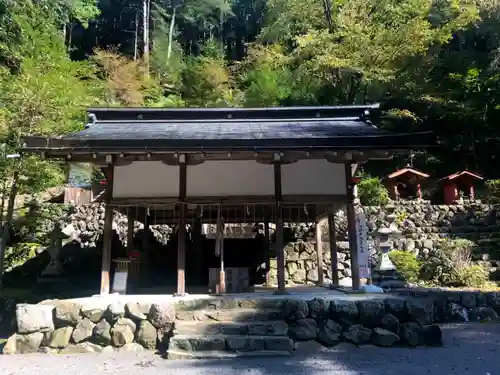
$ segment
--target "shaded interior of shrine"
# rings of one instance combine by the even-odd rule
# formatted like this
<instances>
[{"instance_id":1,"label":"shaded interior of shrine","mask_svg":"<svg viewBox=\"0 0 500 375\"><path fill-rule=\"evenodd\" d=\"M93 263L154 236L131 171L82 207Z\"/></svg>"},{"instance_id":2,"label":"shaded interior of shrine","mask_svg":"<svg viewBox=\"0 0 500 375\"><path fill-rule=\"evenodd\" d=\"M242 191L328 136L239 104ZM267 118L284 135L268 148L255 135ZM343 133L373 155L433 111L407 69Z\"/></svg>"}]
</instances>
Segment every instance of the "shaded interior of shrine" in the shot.
<instances>
[{"instance_id":1,"label":"shaded interior of shrine","mask_svg":"<svg viewBox=\"0 0 500 375\"><path fill-rule=\"evenodd\" d=\"M274 205L240 205L193 205L188 209L186 218L187 226L185 237L186 251L186 293L201 293L214 292L222 261L228 278L227 292L240 292L253 291L254 287L269 284L270 263L277 257L275 246L276 241ZM173 207L149 206L147 207L114 207L115 211L127 216L130 222L134 223L135 229L133 237L120 238L116 230L113 231L112 252L112 273L118 270L122 259L129 259L129 272L128 293L174 293L177 285L178 223L178 210ZM311 204L284 206L284 244L300 240L310 241L315 237L314 224L318 218L328 216L328 205ZM224 223L222 259L217 252L217 222L219 210ZM96 259L96 286L99 280L100 255ZM102 245L98 244L99 248L96 253L100 254ZM130 263L131 253L134 260Z\"/></svg>"}]
</instances>

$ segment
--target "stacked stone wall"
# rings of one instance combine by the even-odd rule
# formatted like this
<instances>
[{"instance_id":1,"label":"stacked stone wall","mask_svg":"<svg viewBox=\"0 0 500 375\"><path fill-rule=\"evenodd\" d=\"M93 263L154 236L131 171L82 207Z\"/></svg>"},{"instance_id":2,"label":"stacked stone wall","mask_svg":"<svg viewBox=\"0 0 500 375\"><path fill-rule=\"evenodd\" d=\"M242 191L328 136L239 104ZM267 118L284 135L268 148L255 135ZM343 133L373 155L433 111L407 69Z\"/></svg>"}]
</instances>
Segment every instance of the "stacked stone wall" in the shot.
<instances>
[{"instance_id":1,"label":"stacked stone wall","mask_svg":"<svg viewBox=\"0 0 500 375\"><path fill-rule=\"evenodd\" d=\"M399 201L383 207L373 206L362 206L370 233L376 233L383 228L389 228L399 233L391 236L393 249L409 251L418 256L428 256L439 247L442 241L448 239L461 239L470 240L476 245L473 249L473 261L486 267L494 280L500 272L500 226L497 222L498 214L496 207L478 202L453 205L433 205L425 201ZM288 243L285 248L286 270L286 279L288 284L305 284L318 282L317 258L314 236L305 236L303 240ZM338 210L336 217L339 279L347 279L351 276L349 247L346 230L347 220L344 211ZM322 247L323 251L323 273L326 280L331 279L331 267L330 246L327 223L323 223L322 233L323 237ZM376 236L371 235L368 242L372 245L370 258L373 267L379 258L375 248ZM276 261L272 260L271 265L272 280L275 281L277 270ZM302 231L313 232L314 228L310 226Z\"/></svg>"},{"instance_id":2,"label":"stacked stone wall","mask_svg":"<svg viewBox=\"0 0 500 375\"><path fill-rule=\"evenodd\" d=\"M166 346L172 334L175 318L175 309L173 303L156 304L115 302L104 308L90 305L86 306L67 300L44 301L39 304L18 304L16 308L15 319L13 323L16 333L9 337L3 349L3 354L19 354L35 352L71 354L76 353L101 352L155 350Z\"/></svg>"}]
</instances>

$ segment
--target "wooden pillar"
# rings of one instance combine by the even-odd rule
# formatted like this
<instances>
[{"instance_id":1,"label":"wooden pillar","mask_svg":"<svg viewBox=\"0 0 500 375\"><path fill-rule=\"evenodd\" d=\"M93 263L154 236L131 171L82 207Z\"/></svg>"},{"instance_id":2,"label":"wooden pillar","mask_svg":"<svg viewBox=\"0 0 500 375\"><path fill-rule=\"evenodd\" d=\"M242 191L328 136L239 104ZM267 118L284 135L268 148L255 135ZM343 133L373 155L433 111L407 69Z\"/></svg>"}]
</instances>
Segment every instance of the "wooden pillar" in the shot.
<instances>
[{"instance_id":1,"label":"wooden pillar","mask_svg":"<svg viewBox=\"0 0 500 375\"><path fill-rule=\"evenodd\" d=\"M192 229L192 238L195 249L194 253L195 255L195 260L196 267L195 267L200 285L204 284L203 283L203 275L205 274L204 265L204 258L202 238L202 230L203 224L201 206L198 206L196 210L196 217L194 225Z\"/></svg>"},{"instance_id":2,"label":"wooden pillar","mask_svg":"<svg viewBox=\"0 0 500 375\"><path fill-rule=\"evenodd\" d=\"M134 242L133 244L134 236L135 212L131 210L129 210L127 216L127 251L129 252L133 250L134 250Z\"/></svg>"},{"instance_id":3,"label":"wooden pillar","mask_svg":"<svg viewBox=\"0 0 500 375\"><path fill-rule=\"evenodd\" d=\"M185 155L181 155L179 158L180 178L179 185L179 199L180 201L178 235L178 248L177 271L177 291L176 295L181 296L185 295L185 281L186 247L186 210L187 208L185 202L187 182L187 169Z\"/></svg>"},{"instance_id":4,"label":"wooden pillar","mask_svg":"<svg viewBox=\"0 0 500 375\"><path fill-rule=\"evenodd\" d=\"M216 238L217 238L216 243L217 251L219 255L220 264L219 279L219 283L217 289L217 294L224 294L226 291L226 284L224 260L224 238L223 234L224 230L224 224L222 216L222 204L218 205L217 222L217 226L216 231L217 229Z\"/></svg>"},{"instance_id":5,"label":"wooden pillar","mask_svg":"<svg viewBox=\"0 0 500 375\"><path fill-rule=\"evenodd\" d=\"M285 293L285 267L284 244L283 219L282 194L281 177L281 163L274 163L274 173L276 209L276 251L277 263L278 293Z\"/></svg>"},{"instance_id":6,"label":"wooden pillar","mask_svg":"<svg viewBox=\"0 0 500 375\"><path fill-rule=\"evenodd\" d=\"M107 182L105 194L105 211L103 235L102 257L101 276L101 283L100 294L110 294L110 278L111 264L112 242L112 237L113 209L111 205L113 193L114 177L114 166L111 162L106 169L106 176Z\"/></svg>"},{"instance_id":7,"label":"wooden pillar","mask_svg":"<svg viewBox=\"0 0 500 375\"><path fill-rule=\"evenodd\" d=\"M352 172L351 165L347 163L345 166L345 171L347 194L347 216L348 232L350 252L351 260L351 264L352 284L353 290L358 290L360 287L360 282L358 262L358 253L356 233L356 224L353 189Z\"/></svg>"},{"instance_id":8,"label":"wooden pillar","mask_svg":"<svg viewBox=\"0 0 500 375\"><path fill-rule=\"evenodd\" d=\"M270 244L269 218L266 212L264 219L264 235L265 257L265 267L266 271L265 278L265 284L268 286L270 282L269 278L270 278L270 260L269 256Z\"/></svg>"},{"instance_id":9,"label":"wooden pillar","mask_svg":"<svg viewBox=\"0 0 500 375\"><path fill-rule=\"evenodd\" d=\"M332 285L333 286L339 286L338 261L338 253L336 237L335 222L335 208L333 204L330 208L328 218L329 238L331 258Z\"/></svg>"},{"instance_id":10,"label":"wooden pillar","mask_svg":"<svg viewBox=\"0 0 500 375\"><path fill-rule=\"evenodd\" d=\"M318 281L318 285L323 286L324 284L323 263L323 257L322 238L322 234L321 221L317 221L316 226L316 245L317 263Z\"/></svg>"},{"instance_id":11,"label":"wooden pillar","mask_svg":"<svg viewBox=\"0 0 500 375\"><path fill-rule=\"evenodd\" d=\"M150 216L148 213L149 209L146 207L144 212L144 225L142 241L142 248L144 253L147 253L149 250L150 227L151 223Z\"/></svg>"}]
</instances>

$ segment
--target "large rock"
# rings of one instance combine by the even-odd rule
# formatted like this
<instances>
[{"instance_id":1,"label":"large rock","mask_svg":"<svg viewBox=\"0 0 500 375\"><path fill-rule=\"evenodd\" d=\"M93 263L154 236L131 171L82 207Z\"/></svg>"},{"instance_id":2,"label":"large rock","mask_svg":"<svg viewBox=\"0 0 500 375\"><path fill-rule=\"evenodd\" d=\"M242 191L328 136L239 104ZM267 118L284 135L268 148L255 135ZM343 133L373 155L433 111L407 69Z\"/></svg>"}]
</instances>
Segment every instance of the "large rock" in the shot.
<instances>
[{"instance_id":1,"label":"large rock","mask_svg":"<svg viewBox=\"0 0 500 375\"><path fill-rule=\"evenodd\" d=\"M135 333L136 331L136 323L130 319L126 318L119 318L115 323L113 327L122 326L127 326L131 329L132 333Z\"/></svg>"},{"instance_id":2,"label":"large rock","mask_svg":"<svg viewBox=\"0 0 500 375\"><path fill-rule=\"evenodd\" d=\"M133 342L132 343L126 344L123 346L117 349L118 352L140 352L144 351L144 347L137 343Z\"/></svg>"},{"instance_id":3,"label":"large rock","mask_svg":"<svg viewBox=\"0 0 500 375\"><path fill-rule=\"evenodd\" d=\"M469 320L468 312L466 308L456 303L453 303L453 302L448 304L447 315L448 321L461 322L468 322Z\"/></svg>"},{"instance_id":4,"label":"large rock","mask_svg":"<svg viewBox=\"0 0 500 375\"><path fill-rule=\"evenodd\" d=\"M318 341L327 346L332 346L337 344L341 340L342 326L330 319L325 322L325 324L320 327L318 335Z\"/></svg>"},{"instance_id":5,"label":"large rock","mask_svg":"<svg viewBox=\"0 0 500 375\"><path fill-rule=\"evenodd\" d=\"M41 344L44 337L44 334L40 332L36 332L28 334L15 334L9 337L3 348L3 354L18 354L33 353L37 352Z\"/></svg>"},{"instance_id":6,"label":"large rock","mask_svg":"<svg viewBox=\"0 0 500 375\"><path fill-rule=\"evenodd\" d=\"M98 308L87 308L83 307L81 311L83 317L88 318L91 322L96 323L98 323L104 317L105 313L106 310Z\"/></svg>"},{"instance_id":7,"label":"large rock","mask_svg":"<svg viewBox=\"0 0 500 375\"><path fill-rule=\"evenodd\" d=\"M433 324L435 325L427 325L422 327L422 335L424 344L430 346L441 346L443 345L441 328L437 325Z\"/></svg>"},{"instance_id":8,"label":"large rock","mask_svg":"<svg viewBox=\"0 0 500 375\"><path fill-rule=\"evenodd\" d=\"M92 336L95 325L93 322L91 322L87 317L79 322L73 332L72 336L73 340L75 343L79 343L90 339Z\"/></svg>"},{"instance_id":9,"label":"large rock","mask_svg":"<svg viewBox=\"0 0 500 375\"><path fill-rule=\"evenodd\" d=\"M395 333L385 329L377 327L373 331L372 340L375 345L381 346L388 347L392 346L400 340L399 336Z\"/></svg>"},{"instance_id":10,"label":"large rock","mask_svg":"<svg viewBox=\"0 0 500 375\"><path fill-rule=\"evenodd\" d=\"M101 319L101 321L94 327L93 334L91 340L94 343L104 347L110 345L111 343L111 326L107 321L106 319Z\"/></svg>"},{"instance_id":11,"label":"large rock","mask_svg":"<svg viewBox=\"0 0 500 375\"><path fill-rule=\"evenodd\" d=\"M351 342L356 345L360 345L371 342L372 330L359 324L357 324L349 327L347 331L343 333L343 335L347 341Z\"/></svg>"},{"instance_id":12,"label":"large rock","mask_svg":"<svg viewBox=\"0 0 500 375\"><path fill-rule=\"evenodd\" d=\"M58 349L62 349L68 346L69 343L73 332L73 327L69 326L68 327L64 327L60 328L57 329L52 332L50 337L50 341L48 345L51 348Z\"/></svg>"},{"instance_id":13,"label":"large rock","mask_svg":"<svg viewBox=\"0 0 500 375\"><path fill-rule=\"evenodd\" d=\"M168 330L172 328L175 321L175 304L173 303L166 302L161 304L152 304L148 315L148 319L154 327L158 328L156 329Z\"/></svg>"},{"instance_id":14,"label":"large rock","mask_svg":"<svg viewBox=\"0 0 500 375\"><path fill-rule=\"evenodd\" d=\"M468 312L468 316L470 321L494 321L499 320L499 316L498 314L493 308L484 306L478 306L480 307L475 307L469 310Z\"/></svg>"},{"instance_id":15,"label":"large rock","mask_svg":"<svg viewBox=\"0 0 500 375\"><path fill-rule=\"evenodd\" d=\"M395 333L398 333L400 328L400 324L398 318L393 315L389 313L385 313L380 320L379 325L380 327Z\"/></svg>"},{"instance_id":16,"label":"large rock","mask_svg":"<svg viewBox=\"0 0 500 375\"><path fill-rule=\"evenodd\" d=\"M143 320L147 318L147 313L149 312L150 308L149 306L145 314L144 309L142 305L138 303L127 303L125 306L125 310L126 316L133 320L138 321Z\"/></svg>"},{"instance_id":17,"label":"large rock","mask_svg":"<svg viewBox=\"0 0 500 375\"><path fill-rule=\"evenodd\" d=\"M328 312L326 306L325 300L321 298L314 298L313 300L309 301L308 302L308 309L309 317L318 320L322 320L327 316Z\"/></svg>"},{"instance_id":18,"label":"large rock","mask_svg":"<svg viewBox=\"0 0 500 375\"><path fill-rule=\"evenodd\" d=\"M16 308L16 317L18 333L30 333L38 331L42 332L46 332L54 330L54 324L53 317L54 305L42 305L20 304Z\"/></svg>"},{"instance_id":19,"label":"large rock","mask_svg":"<svg viewBox=\"0 0 500 375\"><path fill-rule=\"evenodd\" d=\"M423 344L423 332L422 328L418 323L412 322L408 322L401 324L399 334L400 339L403 344L413 347Z\"/></svg>"},{"instance_id":20,"label":"large rock","mask_svg":"<svg viewBox=\"0 0 500 375\"><path fill-rule=\"evenodd\" d=\"M359 311L357 306L354 301L339 300L334 300L330 302L329 311L329 317L334 320L338 322L345 327L355 324L359 322Z\"/></svg>"},{"instance_id":21,"label":"large rock","mask_svg":"<svg viewBox=\"0 0 500 375\"><path fill-rule=\"evenodd\" d=\"M102 349L102 347L96 344L94 344L90 342L82 342L75 345L69 345L65 348L60 351L59 354L74 354L95 353L100 353Z\"/></svg>"},{"instance_id":22,"label":"large rock","mask_svg":"<svg viewBox=\"0 0 500 375\"><path fill-rule=\"evenodd\" d=\"M304 319L308 317L309 311L308 303L303 300L285 300L283 307L283 313L285 320L292 322Z\"/></svg>"},{"instance_id":23,"label":"large rock","mask_svg":"<svg viewBox=\"0 0 500 375\"><path fill-rule=\"evenodd\" d=\"M125 317L125 303L120 301L116 301L109 305L107 311L105 312L105 316L110 322L114 322L121 318Z\"/></svg>"},{"instance_id":24,"label":"large rock","mask_svg":"<svg viewBox=\"0 0 500 375\"><path fill-rule=\"evenodd\" d=\"M385 304L383 300L362 300L357 302L357 305L359 313L359 317L360 323L366 326L370 327L374 327L380 324L380 321L385 311Z\"/></svg>"},{"instance_id":25,"label":"large rock","mask_svg":"<svg viewBox=\"0 0 500 375\"><path fill-rule=\"evenodd\" d=\"M391 314L398 318L399 322L406 322L410 318L407 312L404 299L392 298L384 299L386 312Z\"/></svg>"},{"instance_id":26,"label":"large rock","mask_svg":"<svg viewBox=\"0 0 500 375\"><path fill-rule=\"evenodd\" d=\"M147 349L155 349L157 341L157 332L156 328L152 324L152 323L147 320L142 320L140 324L136 334L136 341L140 344Z\"/></svg>"},{"instance_id":27,"label":"large rock","mask_svg":"<svg viewBox=\"0 0 500 375\"><path fill-rule=\"evenodd\" d=\"M318 333L318 329L316 321L313 319L307 318L305 319L301 319L294 322L290 323L289 328L289 334L292 339L299 341L316 340Z\"/></svg>"},{"instance_id":28,"label":"large rock","mask_svg":"<svg viewBox=\"0 0 500 375\"><path fill-rule=\"evenodd\" d=\"M433 300L423 299L418 300L414 299L412 300L406 300L405 304L408 315L410 316L412 320L417 322L422 325L428 325L433 323L434 319L434 310L435 308Z\"/></svg>"},{"instance_id":29,"label":"large rock","mask_svg":"<svg viewBox=\"0 0 500 375\"><path fill-rule=\"evenodd\" d=\"M121 347L125 345L133 342L134 338L134 333L131 328L128 324L119 325L115 324L111 330L111 335L112 343L114 347Z\"/></svg>"},{"instance_id":30,"label":"large rock","mask_svg":"<svg viewBox=\"0 0 500 375\"><path fill-rule=\"evenodd\" d=\"M55 326L58 328L68 326L75 326L83 319L80 313L81 309L81 305L70 301L58 301L55 305Z\"/></svg>"}]
</instances>

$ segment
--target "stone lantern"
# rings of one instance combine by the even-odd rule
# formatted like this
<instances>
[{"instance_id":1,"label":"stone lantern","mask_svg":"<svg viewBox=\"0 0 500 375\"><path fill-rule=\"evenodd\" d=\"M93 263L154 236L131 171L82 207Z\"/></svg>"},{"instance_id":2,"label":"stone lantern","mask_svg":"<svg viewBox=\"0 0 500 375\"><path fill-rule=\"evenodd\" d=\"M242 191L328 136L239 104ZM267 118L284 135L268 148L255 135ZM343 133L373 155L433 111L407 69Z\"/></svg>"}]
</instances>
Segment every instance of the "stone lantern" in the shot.
<instances>
[{"instance_id":1,"label":"stone lantern","mask_svg":"<svg viewBox=\"0 0 500 375\"><path fill-rule=\"evenodd\" d=\"M385 288L404 287L404 283L398 274L395 266L389 258L389 253L393 248L393 243L391 239L401 235L401 233L393 228L382 228L375 234L376 240L375 238L376 247L379 251L380 257L374 272L373 279L374 283Z\"/></svg>"}]
</instances>

